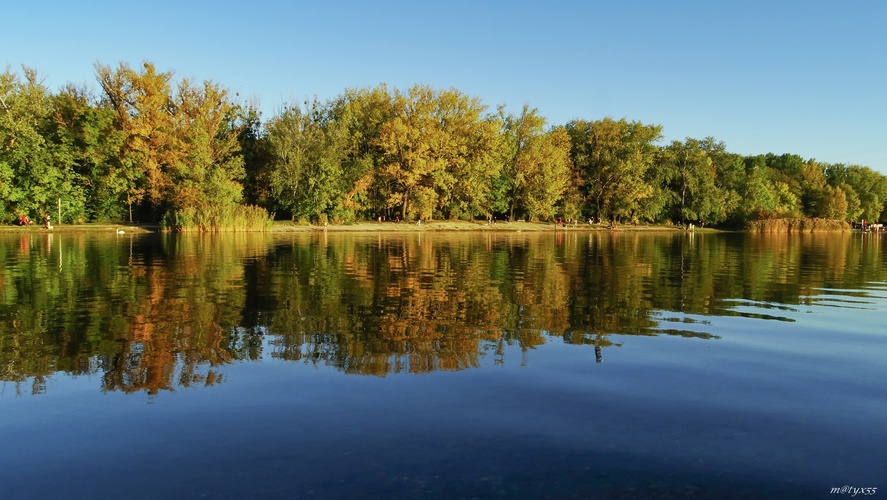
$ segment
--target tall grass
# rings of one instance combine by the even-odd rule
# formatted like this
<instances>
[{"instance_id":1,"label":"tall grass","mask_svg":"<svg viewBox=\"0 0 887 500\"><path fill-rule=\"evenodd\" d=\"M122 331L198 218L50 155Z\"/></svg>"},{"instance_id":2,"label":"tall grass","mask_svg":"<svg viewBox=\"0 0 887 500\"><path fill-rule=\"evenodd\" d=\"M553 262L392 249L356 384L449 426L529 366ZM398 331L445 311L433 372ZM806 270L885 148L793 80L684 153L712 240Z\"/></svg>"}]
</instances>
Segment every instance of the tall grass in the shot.
<instances>
[{"instance_id":1,"label":"tall grass","mask_svg":"<svg viewBox=\"0 0 887 500\"><path fill-rule=\"evenodd\" d=\"M213 206L193 207L171 211L164 215L161 224L163 231L186 232L227 232L266 231L270 230L272 221L267 211L261 207L249 205L236 205L234 206Z\"/></svg>"},{"instance_id":2,"label":"tall grass","mask_svg":"<svg viewBox=\"0 0 887 500\"><path fill-rule=\"evenodd\" d=\"M749 221L746 228L751 231L760 232L778 233L795 232L817 232L840 231L847 231L851 230L851 226L845 221L831 219L813 218L774 218Z\"/></svg>"}]
</instances>

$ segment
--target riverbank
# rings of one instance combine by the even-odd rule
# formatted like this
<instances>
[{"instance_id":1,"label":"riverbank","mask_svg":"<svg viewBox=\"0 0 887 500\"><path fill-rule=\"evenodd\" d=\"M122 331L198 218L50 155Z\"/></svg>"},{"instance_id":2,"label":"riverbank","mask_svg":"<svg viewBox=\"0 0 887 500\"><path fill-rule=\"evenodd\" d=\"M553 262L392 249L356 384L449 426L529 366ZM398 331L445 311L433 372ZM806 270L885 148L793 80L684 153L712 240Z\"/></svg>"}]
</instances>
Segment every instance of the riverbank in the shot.
<instances>
[{"instance_id":1,"label":"riverbank","mask_svg":"<svg viewBox=\"0 0 887 500\"><path fill-rule=\"evenodd\" d=\"M614 231L608 225L580 223L561 226L551 223L529 222L498 222L491 224L484 221L433 221L426 223L418 224L414 222L379 222L371 221L340 225L301 225L286 221L276 221L272 228L272 232L292 232L317 231L340 232L443 232L482 231L505 232L543 232L566 231ZM667 225L621 225L617 226L616 231L681 231L679 227Z\"/></svg>"},{"instance_id":2,"label":"riverbank","mask_svg":"<svg viewBox=\"0 0 887 500\"><path fill-rule=\"evenodd\" d=\"M271 231L275 233L310 232L324 231L331 232L470 232L478 231L513 232L595 231L614 231L607 224L574 224L559 226L553 223L527 222L499 222L492 224L482 221L434 221L420 224L404 222L381 222L369 221L338 225L313 225L299 224L288 221L274 221ZM132 233L137 234L159 232L161 226L146 224L88 224L66 224L54 225L51 231L55 233L76 232L120 234ZM615 231L666 232L684 231L681 227L670 225L644 224L632 225L617 225ZM0 227L0 232L47 232L41 225L36 224L29 226L7 225ZM694 231L712 232L717 230L697 228Z\"/></svg>"},{"instance_id":3,"label":"riverbank","mask_svg":"<svg viewBox=\"0 0 887 500\"><path fill-rule=\"evenodd\" d=\"M57 233L62 232L78 232L119 234L131 233L137 234L158 232L160 229L160 225L138 224L110 224L87 223L83 224L54 224L49 232ZM15 232L48 232L42 225L37 223L28 226L10 225L0 226L0 233Z\"/></svg>"}]
</instances>

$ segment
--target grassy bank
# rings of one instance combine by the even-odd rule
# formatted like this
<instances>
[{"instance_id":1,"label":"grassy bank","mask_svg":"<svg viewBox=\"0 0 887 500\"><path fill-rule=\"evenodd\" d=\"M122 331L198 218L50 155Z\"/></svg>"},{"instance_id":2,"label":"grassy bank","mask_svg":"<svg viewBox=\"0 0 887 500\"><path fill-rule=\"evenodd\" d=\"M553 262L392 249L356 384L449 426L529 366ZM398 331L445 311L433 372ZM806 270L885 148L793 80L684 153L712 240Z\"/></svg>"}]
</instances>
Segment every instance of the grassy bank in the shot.
<instances>
[{"instance_id":1,"label":"grassy bank","mask_svg":"<svg viewBox=\"0 0 887 500\"><path fill-rule=\"evenodd\" d=\"M270 231L278 233L319 231L338 232L468 232L472 231L495 232L536 232L613 231L608 225L598 224L581 224L562 226L557 226L553 223L527 222L499 222L492 224L482 221L433 221L421 224L402 222L380 222L370 221L338 225L315 225L299 224L288 221L275 221L270 227ZM51 232L72 232L115 233L119 231L126 233L146 233L162 231L161 225L155 224L87 224L68 224L54 225ZM617 225L616 232L680 232L681 228L671 225L641 224L637 225ZM24 227L16 225L0 226L0 232L47 232L40 224ZM696 232L712 232L716 230L696 228Z\"/></svg>"},{"instance_id":2,"label":"grassy bank","mask_svg":"<svg viewBox=\"0 0 887 500\"><path fill-rule=\"evenodd\" d=\"M80 232L97 233L120 234L132 233L137 234L157 232L161 228L156 224L113 224L86 223L82 224L54 224L49 231L40 224L33 224L29 226L9 225L4 225L0 226L0 232L4 233L19 232L35 232L33 233L48 232L56 233L63 232Z\"/></svg>"},{"instance_id":3,"label":"grassy bank","mask_svg":"<svg viewBox=\"0 0 887 500\"><path fill-rule=\"evenodd\" d=\"M754 232L823 232L850 231L852 228L847 222L839 220L815 218L781 218L777 219L768 219L748 222L747 229Z\"/></svg>"},{"instance_id":4,"label":"grassy bank","mask_svg":"<svg viewBox=\"0 0 887 500\"><path fill-rule=\"evenodd\" d=\"M597 224L581 224L562 226L558 226L553 223L535 222L498 222L492 225L485 221L433 221L426 223L418 224L414 222L381 222L369 221L350 224L321 226L317 225L302 225L286 221L276 221L272 227L273 232L327 231L380 232L384 232L471 231L549 232L560 231L612 231L607 225ZM616 231L680 231L678 227L667 225L625 225L617 227Z\"/></svg>"}]
</instances>

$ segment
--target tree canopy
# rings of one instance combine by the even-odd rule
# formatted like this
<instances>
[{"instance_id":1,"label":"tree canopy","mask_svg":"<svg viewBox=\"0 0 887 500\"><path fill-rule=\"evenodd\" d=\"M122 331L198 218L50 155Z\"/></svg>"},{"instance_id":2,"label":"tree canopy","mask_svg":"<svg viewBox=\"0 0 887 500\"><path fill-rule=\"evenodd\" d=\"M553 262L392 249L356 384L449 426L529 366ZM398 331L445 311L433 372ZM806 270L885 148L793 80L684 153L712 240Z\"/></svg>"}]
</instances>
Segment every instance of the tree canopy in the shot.
<instances>
[{"instance_id":1,"label":"tree canopy","mask_svg":"<svg viewBox=\"0 0 887 500\"><path fill-rule=\"evenodd\" d=\"M176 227L192 224L202 227L245 213L262 221L269 216L315 222L387 219L464 219L487 218L546 220L565 218L621 221L739 223L760 218L798 216L877 221L887 218L887 177L867 166L823 163L794 154L744 156L729 152L725 144L712 137L662 143L663 127L620 118L577 119L565 124L549 124L536 108L525 105L515 114L502 105L492 110L478 97L420 84L404 89L387 87L346 89L333 99L289 103L264 122L255 104L243 104L218 82L189 82L146 62L139 67L94 65L98 90L68 84L54 93L31 67L0 72L0 216L9 221L22 214L35 218L61 207L63 223L98 221L168 221Z\"/></svg>"}]
</instances>

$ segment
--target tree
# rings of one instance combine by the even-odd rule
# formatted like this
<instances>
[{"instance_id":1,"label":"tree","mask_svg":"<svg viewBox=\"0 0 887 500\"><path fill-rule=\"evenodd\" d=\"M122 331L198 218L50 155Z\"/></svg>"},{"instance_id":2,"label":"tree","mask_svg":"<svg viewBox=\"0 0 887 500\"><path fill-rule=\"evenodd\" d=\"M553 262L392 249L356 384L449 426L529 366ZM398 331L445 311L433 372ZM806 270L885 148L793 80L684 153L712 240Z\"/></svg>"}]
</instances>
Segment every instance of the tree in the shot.
<instances>
[{"instance_id":1,"label":"tree","mask_svg":"<svg viewBox=\"0 0 887 500\"><path fill-rule=\"evenodd\" d=\"M35 69L22 67L23 79L9 69L0 75L0 194L2 198L0 213L5 217L20 214L33 216L54 213L59 200L63 202L63 219L69 221L84 215L84 204L83 181L75 170L76 147L56 134L57 128L55 121L53 96L40 80Z\"/></svg>"},{"instance_id":2,"label":"tree","mask_svg":"<svg viewBox=\"0 0 887 500\"><path fill-rule=\"evenodd\" d=\"M743 218L748 219L780 217L797 217L801 215L801 200L796 194L799 184L798 178L790 183L782 181L783 175L767 166L767 155L745 157L746 169L746 179L743 191Z\"/></svg>"},{"instance_id":3,"label":"tree","mask_svg":"<svg viewBox=\"0 0 887 500\"><path fill-rule=\"evenodd\" d=\"M174 93L172 89L172 72L158 73L152 63L144 62L142 72L137 72L122 62L116 70L96 63L96 72L108 105L116 112L116 122L124 137L114 177L126 188L128 204L139 203L145 198L158 215L187 211L205 214L215 212L214 217L237 206L243 196L240 181L245 174L238 136L248 122L239 121L241 109L229 99L227 90L210 80L194 86L187 80L180 81Z\"/></svg>"},{"instance_id":4,"label":"tree","mask_svg":"<svg viewBox=\"0 0 887 500\"><path fill-rule=\"evenodd\" d=\"M788 187L793 196L799 200L803 198L804 192L801 183L802 170L806 162L803 158L795 154L788 154L776 155L772 153L765 154L766 163L769 169L768 174L771 180L774 184L783 183Z\"/></svg>"},{"instance_id":5,"label":"tree","mask_svg":"<svg viewBox=\"0 0 887 500\"><path fill-rule=\"evenodd\" d=\"M847 218L848 204L847 197L844 190L840 187L824 186L819 200L818 215L825 218L845 220Z\"/></svg>"},{"instance_id":6,"label":"tree","mask_svg":"<svg viewBox=\"0 0 887 500\"><path fill-rule=\"evenodd\" d=\"M864 210L862 206L862 202L860 196L850 184L844 182L834 188L840 188L844 193L847 203L847 209L845 218L848 220L859 220Z\"/></svg>"},{"instance_id":7,"label":"tree","mask_svg":"<svg viewBox=\"0 0 887 500\"><path fill-rule=\"evenodd\" d=\"M267 134L272 153L273 168L270 179L273 194L281 207L291 212L294 218L307 218L315 221L326 220L334 209L341 201L348 187L342 182L343 176L342 166L345 156L345 141L344 128L331 116L329 108L322 105L316 100L306 104L304 110L297 106L287 107L282 113L267 124Z\"/></svg>"},{"instance_id":8,"label":"tree","mask_svg":"<svg viewBox=\"0 0 887 500\"><path fill-rule=\"evenodd\" d=\"M437 95L438 107L436 112L442 134L438 152L444 159L444 169L435 175L435 187L438 211L445 218L472 218L476 216L488 216L491 212L490 194L493 179L499 175L501 166L496 160L496 153L500 146L499 125L497 120L482 116L486 108L478 98L469 97L454 89L439 91Z\"/></svg>"},{"instance_id":9,"label":"tree","mask_svg":"<svg viewBox=\"0 0 887 500\"><path fill-rule=\"evenodd\" d=\"M540 137L531 143L531 152L528 157L536 160L525 173L525 190L524 197L527 214L530 219L545 219L550 220L555 217L557 204L561 201L571 179L570 138L564 127L558 127Z\"/></svg>"},{"instance_id":10,"label":"tree","mask_svg":"<svg viewBox=\"0 0 887 500\"><path fill-rule=\"evenodd\" d=\"M706 152L706 145L699 140L688 138L683 142L675 141L663 149L659 161L666 165L666 169L671 171L671 187L674 194L674 216L683 221L698 221L720 222L725 218L722 210L720 190L716 186L717 173L711 159Z\"/></svg>"},{"instance_id":11,"label":"tree","mask_svg":"<svg viewBox=\"0 0 887 500\"><path fill-rule=\"evenodd\" d=\"M335 117L345 126L347 145L344 171L346 184L350 187L343 199L341 208L345 217L355 217L360 213L369 218L374 218L387 211L388 207L387 202L392 191L391 182L377 174L383 162L383 151L379 144L379 137L383 126L393 115L394 111L392 98L386 85L382 84L374 88L347 89L333 104Z\"/></svg>"},{"instance_id":12,"label":"tree","mask_svg":"<svg viewBox=\"0 0 887 500\"><path fill-rule=\"evenodd\" d=\"M187 80L183 80L178 87L173 107L175 142L181 149L176 156L177 161L166 168L166 175L170 184L168 204L175 210L214 207L230 207L240 203L242 196L242 186L239 182L245 175L238 137L242 124L238 122L239 107L229 101L227 91L214 82L206 81L200 86L193 85Z\"/></svg>"},{"instance_id":13,"label":"tree","mask_svg":"<svg viewBox=\"0 0 887 500\"><path fill-rule=\"evenodd\" d=\"M799 171L800 181L800 189L802 194L800 198L803 211L806 215L816 217L826 217L823 210L824 204L823 196L826 192L827 185L824 167L811 160L803 164Z\"/></svg>"},{"instance_id":14,"label":"tree","mask_svg":"<svg viewBox=\"0 0 887 500\"><path fill-rule=\"evenodd\" d=\"M435 119L435 91L428 86L416 85L404 93L395 89L393 96L393 117L382 125L377 142L384 156L379 174L391 187L387 202L389 208L400 208L400 216L405 219L411 214L429 215L436 203L434 187L434 175L444 171L445 160L435 148L444 141L440 124Z\"/></svg>"},{"instance_id":15,"label":"tree","mask_svg":"<svg viewBox=\"0 0 887 500\"><path fill-rule=\"evenodd\" d=\"M859 214L847 212L853 219L860 218L870 221L876 221L880 220L885 209L885 202L887 202L887 177L867 167L853 165L847 168L843 181L858 195L859 203Z\"/></svg>"},{"instance_id":16,"label":"tree","mask_svg":"<svg viewBox=\"0 0 887 500\"><path fill-rule=\"evenodd\" d=\"M141 73L135 71L122 61L116 69L97 63L95 67L97 78L103 90L107 104L115 111L117 127L124 133L124 143L119 154L117 178L126 186L126 201L130 207L146 199L154 209L161 208L164 202L171 198L171 180L168 171L180 161L182 151L176 135L174 109L170 83L173 72L158 73L153 64L145 62Z\"/></svg>"},{"instance_id":17,"label":"tree","mask_svg":"<svg viewBox=\"0 0 887 500\"><path fill-rule=\"evenodd\" d=\"M583 174L586 196L591 203L594 214L603 219L613 216L631 217L642 209L644 201L654 196L654 191L646 182L649 170L653 164L657 149L654 144L661 136L661 126L606 118L595 122L578 120L568 123L566 127L572 142L571 156L576 168Z\"/></svg>"},{"instance_id":18,"label":"tree","mask_svg":"<svg viewBox=\"0 0 887 500\"><path fill-rule=\"evenodd\" d=\"M762 157L747 157L746 162L746 174L742 190L743 208L741 218L745 220L768 217L774 214L777 204L773 191L773 186L767 175L767 167Z\"/></svg>"},{"instance_id":19,"label":"tree","mask_svg":"<svg viewBox=\"0 0 887 500\"><path fill-rule=\"evenodd\" d=\"M238 136L238 140L243 157L245 174L243 183L244 187L244 201L251 204L262 206L268 209L272 208L272 198L270 177L272 169L271 165L272 157L269 143L261 122L261 114L258 110L258 104L254 102L239 109L239 120L242 124Z\"/></svg>"},{"instance_id":20,"label":"tree","mask_svg":"<svg viewBox=\"0 0 887 500\"><path fill-rule=\"evenodd\" d=\"M126 219L127 210L126 197L126 184L118 177L119 169L115 166L124 138L122 132L114 125L114 112L111 108L101 105L89 89L68 84L52 97L52 115L48 127L47 139L52 145L59 162L65 164L72 171L68 182L62 185L64 218L71 220L82 218L93 221L121 221Z\"/></svg>"},{"instance_id":21,"label":"tree","mask_svg":"<svg viewBox=\"0 0 887 500\"><path fill-rule=\"evenodd\" d=\"M439 91L423 85L415 85L405 93L394 90L392 116L381 125L375 145L379 147L382 157L378 174L382 182L389 188L386 207L400 209L401 217L429 218L436 212L445 217L473 215L481 211L486 211L489 204L482 192L487 191L496 172L491 155L495 148L495 123L481 118L486 108L479 99L469 97L454 89Z\"/></svg>"},{"instance_id":22,"label":"tree","mask_svg":"<svg viewBox=\"0 0 887 500\"><path fill-rule=\"evenodd\" d=\"M504 154L501 181L502 190L507 192L507 207L509 219L514 219L516 211L526 212L528 200L528 184L534 170L540 165L545 163L546 159L540 156L546 149L539 144L544 133L545 119L539 115L537 108L530 109L529 105L525 104L519 117L512 114L505 115L503 106L499 108L500 119L502 123L503 149Z\"/></svg>"},{"instance_id":23,"label":"tree","mask_svg":"<svg viewBox=\"0 0 887 500\"><path fill-rule=\"evenodd\" d=\"M710 160L715 171L715 187L718 192L718 215L711 220L715 223L728 220L735 217L740 210L742 199L741 194L742 184L745 174L745 165L741 155L727 152L725 144L711 137L707 137L701 141L700 146Z\"/></svg>"},{"instance_id":24,"label":"tree","mask_svg":"<svg viewBox=\"0 0 887 500\"><path fill-rule=\"evenodd\" d=\"M858 175L862 172L858 171L854 175L853 168L843 164L829 164L825 170L825 174L828 185L834 188L839 187L844 191L847 201L847 212L846 217L850 220L857 220L864 213L863 202L857 189L873 189L877 197L877 189L873 184L864 181L868 176L864 174Z\"/></svg>"}]
</instances>

